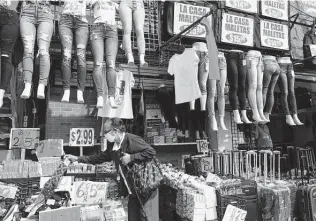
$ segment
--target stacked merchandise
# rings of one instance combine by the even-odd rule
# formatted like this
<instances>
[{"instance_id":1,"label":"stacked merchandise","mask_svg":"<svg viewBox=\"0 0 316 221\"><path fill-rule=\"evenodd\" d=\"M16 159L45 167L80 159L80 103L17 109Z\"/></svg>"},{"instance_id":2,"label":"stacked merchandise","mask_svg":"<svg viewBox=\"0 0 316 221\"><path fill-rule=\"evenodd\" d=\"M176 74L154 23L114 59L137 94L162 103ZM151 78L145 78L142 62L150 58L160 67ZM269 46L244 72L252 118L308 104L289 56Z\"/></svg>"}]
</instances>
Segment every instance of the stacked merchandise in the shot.
<instances>
[{"instance_id":1,"label":"stacked merchandise","mask_svg":"<svg viewBox=\"0 0 316 221\"><path fill-rule=\"evenodd\" d=\"M177 143L178 141L177 137L176 128L170 128L168 122L164 122L166 123L155 124L157 125L147 124L151 126L148 126L147 128L146 137L146 141L150 144L152 144Z\"/></svg>"}]
</instances>

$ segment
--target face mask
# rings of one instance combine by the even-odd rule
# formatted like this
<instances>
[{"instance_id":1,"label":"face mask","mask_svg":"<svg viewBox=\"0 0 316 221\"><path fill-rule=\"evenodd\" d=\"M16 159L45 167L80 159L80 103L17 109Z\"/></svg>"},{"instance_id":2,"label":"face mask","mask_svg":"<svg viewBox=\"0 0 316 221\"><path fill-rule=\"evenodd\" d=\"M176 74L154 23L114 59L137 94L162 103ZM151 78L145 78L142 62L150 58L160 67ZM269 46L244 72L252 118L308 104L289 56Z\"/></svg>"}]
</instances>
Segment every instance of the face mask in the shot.
<instances>
[{"instance_id":1,"label":"face mask","mask_svg":"<svg viewBox=\"0 0 316 221\"><path fill-rule=\"evenodd\" d=\"M105 135L105 139L112 143L115 141L115 136L110 133L112 132L109 133Z\"/></svg>"}]
</instances>

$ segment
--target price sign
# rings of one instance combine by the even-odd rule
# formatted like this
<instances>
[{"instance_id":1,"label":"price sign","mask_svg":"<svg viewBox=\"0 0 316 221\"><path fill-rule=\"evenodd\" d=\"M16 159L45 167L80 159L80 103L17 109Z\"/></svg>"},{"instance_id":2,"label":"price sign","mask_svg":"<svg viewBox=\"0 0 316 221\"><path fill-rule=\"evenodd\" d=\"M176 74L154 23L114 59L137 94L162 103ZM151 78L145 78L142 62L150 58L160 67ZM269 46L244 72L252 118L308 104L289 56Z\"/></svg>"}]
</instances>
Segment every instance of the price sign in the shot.
<instances>
[{"instance_id":1,"label":"price sign","mask_svg":"<svg viewBox=\"0 0 316 221\"><path fill-rule=\"evenodd\" d=\"M13 128L11 129L10 138L10 143L9 148L12 149L14 148L19 149L36 149L38 145L39 142L40 130L39 128Z\"/></svg>"},{"instance_id":2,"label":"price sign","mask_svg":"<svg viewBox=\"0 0 316 221\"><path fill-rule=\"evenodd\" d=\"M79 147L88 146L94 146L94 128L71 128L70 131L70 135L69 146L75 146Z\"/></svg>"},{"instance_id":3,"label":"price sign","mask_svg":"<svg viewBox=\"0 0 316 221\"><path fill-rule=\"evenodd\" d=\"M231 205L228 205L225 212L224 216L223 221L245 221L247 213L247 211L243 210Z\"/></svg>"},{"instance_id":4,"label":"price sign","mask_svg":"<svg viewBox=\"0 0 316 221\"><path fill-rule=\"evenodd\" d=\"M197 149L199 153L207 153L209 151L208 146L208 141L206 140L198 140L196 141L197 143Z\"/></svg>"},{"instance_id":5,"label":"price sign","mask_svg":"<svg viewBox=\"0 0 316 221\"><path fill-rule=\"evenodd\" d=\"M40 141L38 146L36 149L36 154L38 158L51 157L59 157L63 155L64 155L63 144L63 139L50 139L46 140Z\"/></svg>"},{"instance_id":6,"label":"price sign","mask_svg":"<svg viewBox=\"0 0 316 221\"><path fill-rule=\"evenodd\" d=\"M14 186L9 186L4 184L0 184L0 196L6 199L14 199L16 194L18 190L18 188Z\"/></svg>"},{"instance_id":7,"label":"price sign","mask_svg":"<svg viewBox=\"0 0 316 221\"><path fill-rule=\"evenodd\" d=\"M108 183L106 182L101 182L81 181L77 181L79 182L74 182L71 195L72 201L73 204L82 205L90 205L104 203L107 195Z\"/></svg>"}]
</instances>

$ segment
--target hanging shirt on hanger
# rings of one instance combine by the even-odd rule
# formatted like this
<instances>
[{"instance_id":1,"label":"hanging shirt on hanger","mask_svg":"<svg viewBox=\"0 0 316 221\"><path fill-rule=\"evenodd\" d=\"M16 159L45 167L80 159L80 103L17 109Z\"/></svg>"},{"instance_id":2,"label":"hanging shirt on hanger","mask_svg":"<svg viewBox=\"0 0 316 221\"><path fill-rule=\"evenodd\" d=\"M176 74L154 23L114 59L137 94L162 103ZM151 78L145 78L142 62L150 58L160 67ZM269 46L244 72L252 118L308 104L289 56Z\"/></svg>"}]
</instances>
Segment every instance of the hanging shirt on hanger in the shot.
<instances>
[{"instance_id":1,"label":"hanging shirt on hanger","mask_svg":"<svg viewBox=\"0 0 316 221\"><path fill-rule=\"evenodd\" d=\"M209 75L209 79L214 80L220 80L220 76L218 60L218 50L214 35L214 32L212 26L212 18L211 16L203 18L201 22L201 24L205 26L206 30L206 38L208 50L209 62L209 68L210 66Z\"/></svg>"},{"instance_id":2,"label":"hanging shirt on hanger","mask_svg":"<svg viewBox=\"0 0 316 221\"><path fill-rule=\"evenodd\" d=\"M118 107L119 108L112 108L109 103L108 96L104 96L104 98L105 104L103 108L99 108L98 112L98 116L101 117L106 117L113 118L115 117L123 119L133 119L132 98L132 88L134 85L135 80L134 79L132 72L131 72L127 70L121 70L123 71L116 72L116 83L115 102ZM106 79L104 83L103 84L105 88L106 86Z\"/></svg>"},{"instance_id":3,"label":"hanging shirt on hanger","mask_svg":"<svg viewBox=\"0 0 316 221\"><path fill-rule=\"evenodd\" d=\"M186 49L182 54L176 54L170 59L168 69L168 73L175 76L174 85L175 83L175 100L176 104L184 103L192 101L197 99L201 97L201 93L198 82L198 69L199 59L193 48Z\"/></svg>"}]
</instances>

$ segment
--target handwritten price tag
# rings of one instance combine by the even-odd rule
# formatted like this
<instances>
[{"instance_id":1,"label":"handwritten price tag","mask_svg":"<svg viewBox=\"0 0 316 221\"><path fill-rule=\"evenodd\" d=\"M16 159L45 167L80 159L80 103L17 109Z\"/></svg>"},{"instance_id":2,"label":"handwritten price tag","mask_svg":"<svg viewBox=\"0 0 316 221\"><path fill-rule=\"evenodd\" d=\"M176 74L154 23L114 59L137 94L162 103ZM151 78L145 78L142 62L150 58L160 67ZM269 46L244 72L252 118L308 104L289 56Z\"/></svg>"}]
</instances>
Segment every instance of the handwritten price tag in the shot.
<instances>
[{"instance_id":1,"label":"handwritten price tag","mask_svg":"<svg viewBox=\"0 0 316 221\"><path fill-rule=\"evenodd\" d=\"M10 142L9 149L17 148L20 149L36 149L36 148L38 145L39 141L40 129L38 128L13 128L11 129L10 138Z\"/></svg>"},{"instance_id":2,"label":"handwritten price tag","mask_svg":"<svg viewBox=\"0 0 316 221\"><path fill-rule=\"evenodd\" d=\"M9 186L4 184L0 184L0 196L6 199L14 199L16 194L18 190L18 188L14 186Z\"/></svg>"},{"instance_id":3,"label":"handwritten price tag","mask_svg":"<svg viewBox=\"0 0 316 221\"><path fill-rule=\"evenodd\" d=\"M243 210L231 205L228 205L225 212L224 216L223 221L245 221L247 213L247 211Z\"/></svg>"},{"instance_id":4,"label":"handwritten price tag","mask_svg":"<svg viewBox=\"0 0 316 221\"><path fill-rule=\"evenodd\" d=\"M198 140L196 141L197 143L197 149L199 153L207 153L209 151L208 146L208 141L206 140Z\"/></svg>"},{"instance_id":5,"label":"handwritten price tag","mask_svg":"<svg viewBox=\"0 0 316 221\"><path fill-rule=\"evenodd\" d=\"M70 131L70 135L69 146L76 146L80 147L87 146L94 146L94 128L71 128Z\"/></svg>"},{"instance_id":6,"label":"handwritten price tag","mask_svg":"<svg viewBox=\"0 0 316 221\"><path fill-rule=\"evenodd\" d=\"M74 182L71 195L72 201L73 204L82 205L92 205L97 204L104 203L107 195L108 183L106 182L101 182L81 181L77 181L79 182Z\"/></svg>"},{"instance_id":7,"label":"handwritten price tag","mask_svg":"<svg viewBox=\"0 0 316 221\"><path fill-rule=\"evenodd\" d=\"M63 145L63 139L47 139L49 140L44 140L39 142L38 148L36 148L36 154L38 158L51 157L59 157L63 155L64 154Z\"/></svg>"}]
</instances>

